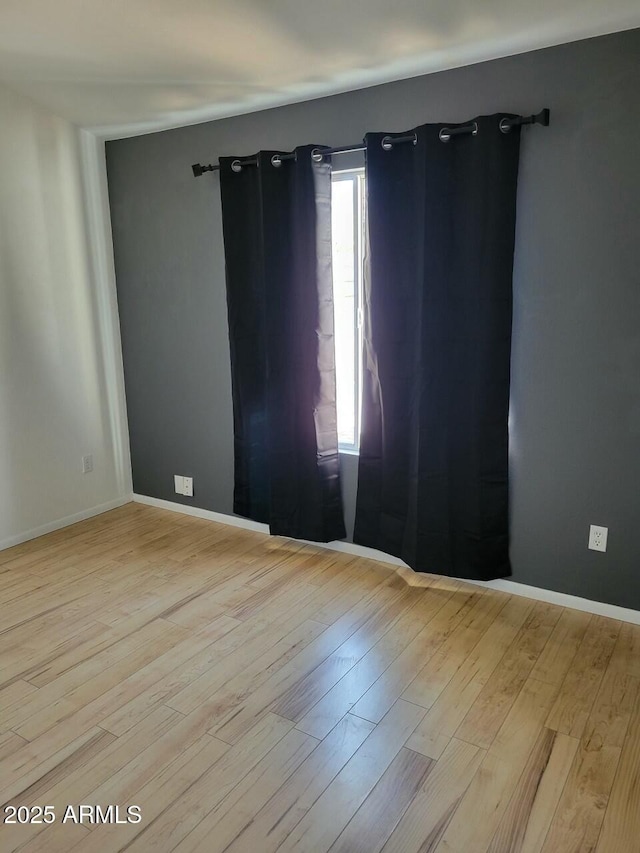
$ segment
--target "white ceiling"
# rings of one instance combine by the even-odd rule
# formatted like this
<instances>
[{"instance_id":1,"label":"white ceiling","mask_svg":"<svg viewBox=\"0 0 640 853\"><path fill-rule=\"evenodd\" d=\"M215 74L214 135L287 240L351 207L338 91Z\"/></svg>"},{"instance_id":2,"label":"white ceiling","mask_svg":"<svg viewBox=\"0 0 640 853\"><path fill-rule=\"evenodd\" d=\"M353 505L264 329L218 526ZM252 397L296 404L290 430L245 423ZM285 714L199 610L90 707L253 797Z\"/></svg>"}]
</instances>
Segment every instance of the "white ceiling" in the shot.
<instances>
[{"instance_id":1,"label":"white ceiling","mask_svg":"<svg viewBox=\"0 0 640 853\"><path fill-rule=\"evenodd\" d=\"M592 36L640 26L640 0L0 0L0 79L76 123L112 136L227 116L416 75Z\"/></svg>"}]
</instances>

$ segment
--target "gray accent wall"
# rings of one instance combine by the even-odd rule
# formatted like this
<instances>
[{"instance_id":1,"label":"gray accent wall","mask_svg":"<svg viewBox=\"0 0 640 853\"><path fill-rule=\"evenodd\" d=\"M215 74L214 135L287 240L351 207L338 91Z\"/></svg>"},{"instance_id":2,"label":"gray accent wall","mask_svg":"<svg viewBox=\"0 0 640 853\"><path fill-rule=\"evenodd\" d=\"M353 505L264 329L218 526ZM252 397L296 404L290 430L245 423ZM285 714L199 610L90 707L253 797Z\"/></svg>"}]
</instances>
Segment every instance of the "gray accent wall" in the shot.
<instances>
[{"instance_id":1,"label":"gray accent wall","mask_svg":"<svg viewBox=\"0 0 640 853\"><path fill-rule=\"evenodd\" d=\"M551 110L551 127L523 129L514 280L511 436L512 561L515 581L640 610L640 29L276 109L107 143L107 157L134 485L135 492L229 514L232 510L233 472L232 412L220 202L217 176L192 177L190 164L216 162L218 155L249 155L260 149L288 149L311 142L333 145L358 142L366 131L399 132L425 122L464 121L476 115L503 111L528 114L547 105ZM346 520L352 529L356 489L357 458L343 456ZM608 553L587 550L589 524L609 526ZM174 495L173 474L193 476L194 498Z\"/></svg>"}]
</instances>

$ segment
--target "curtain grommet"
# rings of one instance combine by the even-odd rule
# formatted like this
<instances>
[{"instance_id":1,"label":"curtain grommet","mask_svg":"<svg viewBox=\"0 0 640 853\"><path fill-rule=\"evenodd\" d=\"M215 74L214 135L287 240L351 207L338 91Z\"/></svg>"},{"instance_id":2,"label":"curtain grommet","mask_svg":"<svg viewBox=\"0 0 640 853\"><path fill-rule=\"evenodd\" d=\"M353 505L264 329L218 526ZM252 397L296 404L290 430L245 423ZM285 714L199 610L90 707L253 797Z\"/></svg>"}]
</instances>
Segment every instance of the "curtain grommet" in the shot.
<instances>
[{"instance_id":1,"label":"curtain grommet","mask_svg":"<svg viewBox=\"0 0 640 853\"><path fill-rule=\"evenodd\" d=\"M280 155L276 154L272 156L271 161L271 165L276 168L278 168L282 166L282 159Z\"/></svg>"},{"instance_id":2,"label":"curtain grommet","mask_svg":"<svg viewBox=\"0 0 640 853\"><path fill-rule=\"evenodd\" d=\"M324 159L324 155L320 149L313 149L311 153L311 158L314 163L322 163Z\"/></svg>"},{"instance_id":3,"label":"curtain grommet","mask_svg":"<svg viewBox=\"0 0 640 853\"><path fill-rule=\"evenodd\" d=\"M236 173L238 173L242 171L242 163L237 159L232 161L231 166L231 170Z\"/></svg>"},{"instance_id":4,"label":"curtain grommet","mask_svg":"<svg viewBox=\"0 0 640 853\"><path fill-rule=\"evenodd\" d=\"M414 146L417 145L417 133L415 133L396 136L397 137L386 135L381 141L381 146L385 151L389 151L393 149L396 143L405 143L410 141Z\"/></svg>"},{"instance_id":5,"label":"curtain grommet","mask_svg":"<svg viewBox=\"0 0 640 853\"><path fill-rule=\"evenodd\" d=\"M470 125L460 126L452 129L448 127L441 128L438 135L440 141L446 143L450 141L453 136L463 135L468 133L472 136L478 136L478 125L476 121L473 121Z\"/></svg>"},{"instance_id":6,"label":"curtain grommet","mask_svg":"<svg viewBox=\"0 0 640 853\"><path fill-rule=\"evenodd\" d=\"M500 120L499 124L499 128L502 133L505 134L509 133L511 129L511 124L508 118L505 117Z\"/></svg>"}]
</instances>

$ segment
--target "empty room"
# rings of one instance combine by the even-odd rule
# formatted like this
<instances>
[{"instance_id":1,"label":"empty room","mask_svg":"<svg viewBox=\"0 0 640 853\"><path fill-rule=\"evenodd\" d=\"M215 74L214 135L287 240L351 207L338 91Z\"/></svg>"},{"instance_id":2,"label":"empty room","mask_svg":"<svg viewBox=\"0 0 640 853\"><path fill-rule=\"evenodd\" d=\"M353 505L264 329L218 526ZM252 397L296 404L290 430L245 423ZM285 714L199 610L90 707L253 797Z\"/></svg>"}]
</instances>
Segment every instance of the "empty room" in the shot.
<instances>
[{"instance_id":1,"label":"empty room","mask_svg":"<svg viewBox=\"0 0 640 853\"><path fill-rule=\"evenodd\" d=\"M0 5L0 853L640 853L640 7L638 0L311 2L240 0L5 0Z\"/></svg>"}]
</instances>

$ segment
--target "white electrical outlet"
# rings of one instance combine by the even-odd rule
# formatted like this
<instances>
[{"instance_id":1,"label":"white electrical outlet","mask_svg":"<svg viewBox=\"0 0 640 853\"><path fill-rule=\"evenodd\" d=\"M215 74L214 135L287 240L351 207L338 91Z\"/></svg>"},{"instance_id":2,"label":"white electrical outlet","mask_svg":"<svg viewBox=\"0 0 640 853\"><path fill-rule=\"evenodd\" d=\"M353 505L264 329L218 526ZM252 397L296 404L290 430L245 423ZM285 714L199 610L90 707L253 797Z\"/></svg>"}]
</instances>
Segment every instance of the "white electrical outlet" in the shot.
<instances>
[{"instance_id":1,"label":"white electrical outlet","mask_svg":"<svg viewBox=\"0 0 640 853\"><path fill-rule=\"evenodd\" d=\"M90 454L82 457L82 471L84 474L89 473L93 471L93 456Z\"/></svg>"},{"instance_id":2,"label":"white electrical outlet","mask_svg":"<svg viewBox=\"0 0 640 853\"><path fill-rule=\"evenodd\" d=\"M606 552L607 548L608 528L603 526L591 525L590 528L588 548L595 551Z\"/></svg>"},{"instance_id":3,"label":"white electrical outlet","mask_svg":"<svg viewBox=\"0 0 640 853\"><path fill-rule=\"evenodd\" d=\"M174 475L174 483L175 493L185 496L193 497L193 478L179 475Z\"/></svg>"}]
</instances>

